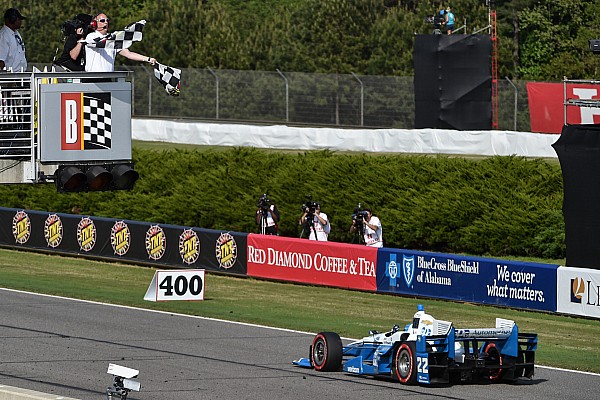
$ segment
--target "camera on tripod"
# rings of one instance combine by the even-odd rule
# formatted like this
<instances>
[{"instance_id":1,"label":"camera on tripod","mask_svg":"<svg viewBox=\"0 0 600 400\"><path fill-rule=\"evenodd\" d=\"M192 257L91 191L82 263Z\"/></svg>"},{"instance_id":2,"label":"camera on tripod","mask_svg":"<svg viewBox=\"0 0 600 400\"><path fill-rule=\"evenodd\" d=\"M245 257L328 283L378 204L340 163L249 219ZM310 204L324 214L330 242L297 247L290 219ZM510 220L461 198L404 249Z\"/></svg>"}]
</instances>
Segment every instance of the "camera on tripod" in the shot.
<instances>
[{"instance_id":1,"label":"camera on tripod","mask_svg":"<svg viewBox=\"0 0 600 400\"><path fill-rule=\"evenodd\" d=\"M368 215L367 211L363 210L362 207L361 203L358 203L357 207L355 209L353 214L352 215L352 219L353 221L356 225L358 229L362 229L363 225L365 219Z\"/></svg>"},{"instance_id":2,"label":"camera on tripod","mask_svg":"<svg viewBox=\"0 0 600 400\"><path fill-rule=\"evenodd\" d=\"M61 31L65 37L77 34L77 30L81 28L83 29L83 35L84 37L91 31L95 30L95 26L92 24L93 16L86 14L78 14L71 20L66 21L62 24Z\"/></svg>"},{"instance_id":3,"label":"camera on tripod","mask_svg":"<svg viewBox=\"0 0 600 400\"><path fill-rule=\"evenodd\" d=\"M269 210L271 206L272 202L271 200L266 193L262 195L261 195L258 200L257 202L257 206L263 213L267 213Z\"/></svg>"},{"instance_id":4,"label":"camera on tripod","mask_svg":"<svg viewBox=\"0 0 600 400\"><path fill-rule=\"evenodd\" d=\"M301 206L302 212L306 213L307 215L307 220L310 220L312 223L312 218L314 215L318 206L318 203L312 201L312 197L309 195L310 196L306 196L307 201Z\"/></svg>"},{"instance_id":5,"label":"camera on tripod","mask_svg":"<svg viewBox=\"0 0 600 400\"><path fill-rule=\"evenodd\" d=\"M424 20L425 23L431 24L434 30L434 34L441 30L442 25L445 21L445 10L441 10L443 11L425 17Z\"/></svg>"}]
</instances>

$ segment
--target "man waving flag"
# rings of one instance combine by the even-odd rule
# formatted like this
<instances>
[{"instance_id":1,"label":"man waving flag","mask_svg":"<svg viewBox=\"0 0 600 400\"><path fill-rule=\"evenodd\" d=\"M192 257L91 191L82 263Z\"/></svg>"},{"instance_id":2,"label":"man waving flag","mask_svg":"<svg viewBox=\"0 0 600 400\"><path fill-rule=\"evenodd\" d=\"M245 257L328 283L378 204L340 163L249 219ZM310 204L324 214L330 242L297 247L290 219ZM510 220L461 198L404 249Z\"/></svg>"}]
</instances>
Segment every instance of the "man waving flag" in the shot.
<instances>
[{"instance_id":1,"label":"man waving flag","mask_svg":"<svg viewBox=\"0 0 600 400\"><path fill-rule=\"evenodd\" d=\"M135 42L142 40L142 31L146 23L145 19L126 26L122 31L116 31L105 35L101 37L92 38L90 39L86 38L86 45L91 47L113 49L119 50L128 48Z\"/></svg>"}]
</instances>

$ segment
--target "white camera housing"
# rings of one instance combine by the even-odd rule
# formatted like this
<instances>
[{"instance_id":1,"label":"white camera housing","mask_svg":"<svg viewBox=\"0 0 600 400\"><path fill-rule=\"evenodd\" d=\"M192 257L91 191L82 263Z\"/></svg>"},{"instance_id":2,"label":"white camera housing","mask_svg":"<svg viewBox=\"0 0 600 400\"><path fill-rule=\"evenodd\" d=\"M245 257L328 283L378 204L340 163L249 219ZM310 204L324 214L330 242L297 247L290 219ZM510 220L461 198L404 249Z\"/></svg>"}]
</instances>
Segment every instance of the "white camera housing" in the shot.
<instances>
[{"instance_id":1,"label":"white camera housing","mask_svg":"<svg viewBox=\"0 0 600 400\"><path fill-rule=\"evenodd\" d=\"M126 400L129 392L134 391L139 392L141 388L141 383L130 378L138 377L139 371L135 369L110 363L106 372L113 375L113 385L107 388L107 400L111 400L114 398L118 398L122 400Z\"/></svg>"},{"instance_id":2,"label":"white camera housing","mask_svg":"<svg viewBox=\"0 0 600 400\"><path fill-rule=\"evenodd\" d=\"M138 376L139 375L139 371L138 370L122 366L115 364L109 363L107 373L127 379L134 378Z\"/></svg>"},{"instance_id":3,"label":"white camera housing","mask_svg":"<svg viewBox=\"0 0 600 400\"><path fill-rule=\"evenodd\" d=\"M141 388L141 383L135 380L129 379L123 379L123 387L126 389L134 391L139 392Z\"/></svg>"}]
</instances>

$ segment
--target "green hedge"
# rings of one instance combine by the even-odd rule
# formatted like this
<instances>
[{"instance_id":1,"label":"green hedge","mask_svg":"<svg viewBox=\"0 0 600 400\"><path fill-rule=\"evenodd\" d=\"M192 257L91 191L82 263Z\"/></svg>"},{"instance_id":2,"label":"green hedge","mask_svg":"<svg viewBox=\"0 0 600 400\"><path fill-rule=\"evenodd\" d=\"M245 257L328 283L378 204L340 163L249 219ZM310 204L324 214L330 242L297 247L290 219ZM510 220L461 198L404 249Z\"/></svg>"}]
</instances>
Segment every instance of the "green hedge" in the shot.
<instances>
[{"instance_id":1,"label":"green hedge","mask_svg":"<svg viewBox=\"0 0 600 400\"><path fill-rule=\"evenodd\" d=\"M0 187L2 206L70 213L74 205L81 206L83 214L243 232L256 232L254 214L258 197L266 191L281 210L281 236L299 237L298 219L307 194L320 203L332 222L331 241L350 242L349 228L352 212L358 202L370 207L382 221L386 246L477 255L557 258L565 258L564 225L562 213L562 174L558 163L517 157L465 158L437 156L342 154L326 151L295 153L274 152L247 148L231 148L224 150L160 150L134 149L134 160L141 177L133 191L57 194L53 185L5 185Z\"/></svg>"}]
</instances>

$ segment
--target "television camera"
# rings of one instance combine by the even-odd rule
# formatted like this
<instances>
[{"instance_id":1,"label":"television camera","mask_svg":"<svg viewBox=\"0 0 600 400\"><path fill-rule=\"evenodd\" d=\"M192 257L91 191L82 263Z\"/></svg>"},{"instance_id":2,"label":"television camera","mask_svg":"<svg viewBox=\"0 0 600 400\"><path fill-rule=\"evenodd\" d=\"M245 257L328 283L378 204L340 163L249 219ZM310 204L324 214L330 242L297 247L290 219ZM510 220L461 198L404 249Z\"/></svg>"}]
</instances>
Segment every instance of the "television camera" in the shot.
<instances>
[{"instance_id":1,"label":"television camera","mask_svg":"<svg viewBox=\"0 0 600 400\"><path fill-rule=\"evenodd\" d=\"M86 14L78 14L71 20L66 21L62 24L61 31L65 37L77 34L77 29L82 28L83 30L83 36L85 37L89 32L94 31L96 27L93 20L93 16Z\"/></svg>"},{"instance_id":2,"label":"television camera","mask_svg":"<svg viewBox=\"0 0 600 400\"><path fill-rule=\"evenodd\" d=\"M306 234L307 237L310 237L311 230L315 231L314 230L314 218L316 210L319 206L318 202L314 202L311 195L306 196L306 201L301 207L302 212L307 214L304 222L302 231L300 237Z\"/></svg>"},{"instance_id":3,"label":"television camera","mask_svg":"<svg viewBox=\"0 0 600 400\"><path fill-rule=\"evenodd\" d=\"M261 234L267 234L274 235L278 234L278 224L280 216L279 211L276 206L274 202L270 199L266 193L259 197L257 204L258 208L256 218L256 223L259 225Z\"/></svg>"},{"instance_id":4,"label":"television camera","mask_svg":"<svg viewBox=\"0 0 600 400\"><path fill-rule=\"evenodd\" d=\"M352 222L354 227L356 228L354 232L354 236L351 243L362 243L364 240L364 222L368 215L367 211L363 210L361 203L359 202L352 215Z\"/></svg>"},{"instance_id":5,"label":"television camera","mask_svg":"<svg viewBox=\"0 0 600 400\"><path fill-rule=\"evenodd\" d=\"M106 373L113 375L113 385L107 388L106 396L107 400L117 399L122 400L126 400L129 392L134 391L140 392L141 388L141 384L139 381L132 379L137 377L139 374L139 370L111 363L110 362Z\"/></svg>"},{"instance_id":6,"label":"television camera","mask_svg":"<svg viewBox=\"0 0 600 400\"><path fill-rule=\"evenodd\" d=\"M362 207L361 203L358 203L352 215L352 220L356 222L357 228L358 226L362 227L364 222L364 220L368 215L367 211L363 210Z\"/></svg>"},{"instance_id":7,"label":"television camera","mask_svg":"<svg viewBox=\"0 0 600 400\"><path fill-rule=\"evenodd\" d=\"M271 200L266 193L262 195L261 195L258 200L257 202L257 206L265 216L268 212L271 206L272 202Z\"/></svg>"},{"instance_id":8,"label":"television camera","mask_svg":"<svg viewBox=\"0 0 600 400\"><path fill-rule=\"evenodd\" d=\"M302 212L307 214L307 220L311 220L311 224L315 213L318 206L317 202L312 201L312 197L309 195L310 196L306 196L307 201L301 206Z\"/></svg>"},{"instance_id":9,"label":"television camera","mask_svg":"<svg viewBox=\"0 0 600 400\"><path fill-rule=\"evenodd\" d=\"M434 34L440 34L442 33L441 28L445 21L445 10L441 10L441 11L431 15L425 17L424 22L429 24L432 25Z\"/></svg>"}]
</instances>

